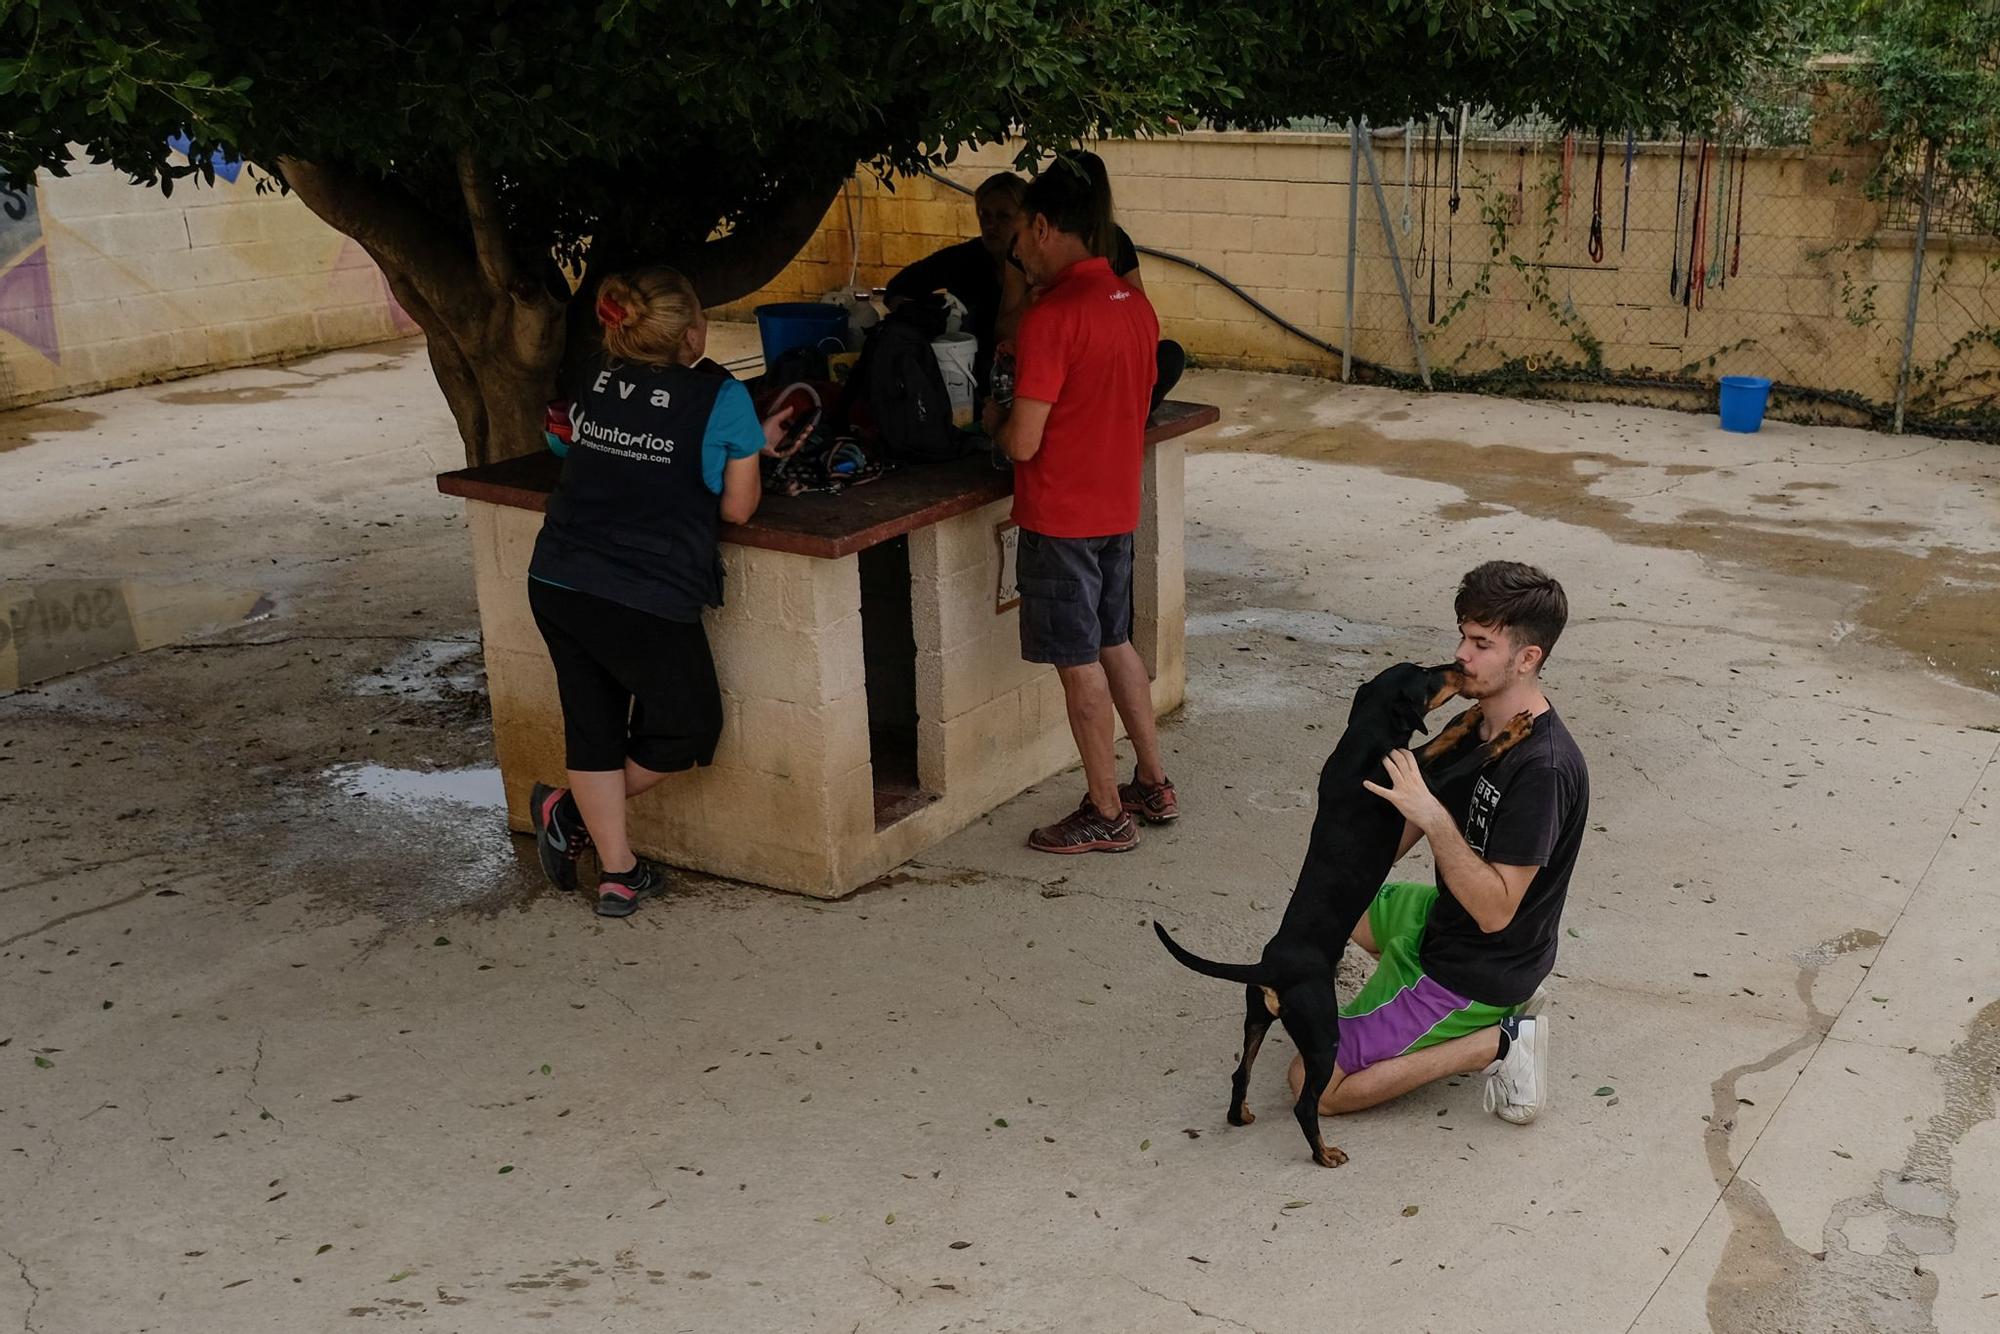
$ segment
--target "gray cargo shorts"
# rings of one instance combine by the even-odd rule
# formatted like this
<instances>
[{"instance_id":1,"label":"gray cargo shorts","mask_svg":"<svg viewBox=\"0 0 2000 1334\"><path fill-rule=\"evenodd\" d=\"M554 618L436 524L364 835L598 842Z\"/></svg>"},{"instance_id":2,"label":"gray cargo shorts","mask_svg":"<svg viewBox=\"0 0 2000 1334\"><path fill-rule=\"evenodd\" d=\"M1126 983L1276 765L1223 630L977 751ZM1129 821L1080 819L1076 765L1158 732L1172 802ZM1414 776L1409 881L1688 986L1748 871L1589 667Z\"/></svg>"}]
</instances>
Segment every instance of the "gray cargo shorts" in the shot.
<instances>
[{"instance_id":1,"label":"gray cargo shorts","mask_svg":"<svg viewBox=\"0 0 2000 1334\"><path fill-rule=\"evenodd\" d=\"M1021 529L1017 549L1017 586L1021 594L1020 620L1021 656L1026 661L1065 667L1095 663L1102 649L1130 642L1133 599L1133 535L1129 533L1101 538L1057 538Z\"/></svg>"}]
</instances>

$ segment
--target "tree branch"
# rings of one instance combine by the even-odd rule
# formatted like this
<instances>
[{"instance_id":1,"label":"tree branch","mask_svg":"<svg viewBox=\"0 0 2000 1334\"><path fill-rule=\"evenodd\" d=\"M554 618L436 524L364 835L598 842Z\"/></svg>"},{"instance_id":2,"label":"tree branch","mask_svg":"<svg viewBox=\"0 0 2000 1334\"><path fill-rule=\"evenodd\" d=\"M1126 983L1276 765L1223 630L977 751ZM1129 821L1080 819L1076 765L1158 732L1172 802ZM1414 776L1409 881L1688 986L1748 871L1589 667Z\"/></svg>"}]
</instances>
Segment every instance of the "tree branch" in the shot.
<instances>
[{"instance_id":1,"label":"tree branch","mask_svg":"<svg viewBox=\"0 0 2000 1334\"><path fill-rule=\"evenodd\" d=\"M489 180L479 166L470 148L461 148L457 155L457 174L469 221L479 267L490 287L502 294L517 295L521 284L521 277L508 243L498 203Z\"/></svg>"},{"instance_id":2,"label":"tree branch","mask_svg":"<svg viewBox=\"0 0 2000 1334\"><path fill-rule=\"evenodd\" d=\"M805 247L845 182L838 177L821 186L806 186L788 192L783 201L740 222L726 237L705 243L686 254L672 257L676 266L691 280L704 307L730 302L757 290L773 278Z\"/></svg>"}]
</instances>

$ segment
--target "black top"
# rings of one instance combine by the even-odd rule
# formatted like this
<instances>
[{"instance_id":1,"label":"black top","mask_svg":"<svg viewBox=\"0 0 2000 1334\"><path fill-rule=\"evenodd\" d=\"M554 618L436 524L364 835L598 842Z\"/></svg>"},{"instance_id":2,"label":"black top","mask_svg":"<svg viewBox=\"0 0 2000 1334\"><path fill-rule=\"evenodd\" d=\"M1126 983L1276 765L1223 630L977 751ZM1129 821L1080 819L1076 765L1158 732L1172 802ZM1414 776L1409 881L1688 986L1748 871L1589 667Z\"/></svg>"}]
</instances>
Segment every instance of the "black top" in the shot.
<instances>
[{"instance_id":1,"label":"black top","mask_svg":"<svg viewBox=\"0 0 2000 1334\"><path fill-rule=\"evenodd\" d=\"M1122 226L1113 224L1115 233L1113 251L1109 259L1114 275L1123 278L1138 269L1140 261L1136 248L1129 235Z\"/></svg>"},{"instance_id":2,"label":"black top","mask_svg":"<svg viewBox=\"0 0 2000 1334\"><path fill-rule=\"evenodd\" d=\"M994 342L995 326L1001 303L1001 281L997 263L976 237L939 250L899 271L889 282L885 292L892 299L918 298L942 289L959 299L966 307L972 324L967 330L980 340L974 373L981 384L986 383Z\"/></svg>"},{"instance_id":3,"label":"black top","mask_svg":"<svg viewBox=\"0 0 2000 1334\"><path fill-rule=\"evenodd\" d=\"M1491 864L1538 867L1511 922L1497 933L1484 933L1451 893L1440 871L1440 893L1431 910L1421 951L1421 967L1440 984L1474 1001L1506 1007L1526 1001L1554 966L1560 918L1588 815L1589 785L1585 759L1553 707L1535 720L1531 735L1483 771L1474 782L1442 797L1472 850Z\"/></svg>"},{"instance_id":4,"label":"black top","mask_svg":"<svg viewBox=\"0 0 2000 1334\"><path fill-rule=\"evenodd\" d=\"M703 441L717 395L728 379L691 368L618 364L603 370L577 394L570 412L575 433L531 560L530 577L595 595L672 621L699 621L703 607L722 605L719 541L720 499L703 480Z\"/></svg>"}]
</instances>

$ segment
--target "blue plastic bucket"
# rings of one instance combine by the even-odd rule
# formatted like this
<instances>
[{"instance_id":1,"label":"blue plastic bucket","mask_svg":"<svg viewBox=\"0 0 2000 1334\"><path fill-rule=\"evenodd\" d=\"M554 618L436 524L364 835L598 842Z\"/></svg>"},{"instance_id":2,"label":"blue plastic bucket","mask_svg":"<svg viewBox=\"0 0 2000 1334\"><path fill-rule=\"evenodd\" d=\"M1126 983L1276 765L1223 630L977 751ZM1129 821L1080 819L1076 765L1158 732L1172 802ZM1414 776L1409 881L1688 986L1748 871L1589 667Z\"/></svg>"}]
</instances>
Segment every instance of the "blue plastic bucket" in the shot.
<instances>
[{"instance_id":1,"label":"blue plastic bucket","mask_svg":"<svg viewBox=\"0 0 2000 1334\"><path fill-rule=\"evenodd\" d=\"M831 304L790 302L759 305L754 309L766 368L774 366L781 357L796 348L817 346L826 337L844 338L850 313L843 307Z\"/></svg>"},{"instance_id":2,"label":"blue plastic bucket","mask_svg":"<svg viewBox=\"0 0 2000 1334\"><path fill-rule=\"evenodd\" d=\"M1719 408L1721 429L1749 434L1759 431L1765 412L1772 381L1764 377L1731 375L1720 378Z\"/></svg>"}]
</instances>

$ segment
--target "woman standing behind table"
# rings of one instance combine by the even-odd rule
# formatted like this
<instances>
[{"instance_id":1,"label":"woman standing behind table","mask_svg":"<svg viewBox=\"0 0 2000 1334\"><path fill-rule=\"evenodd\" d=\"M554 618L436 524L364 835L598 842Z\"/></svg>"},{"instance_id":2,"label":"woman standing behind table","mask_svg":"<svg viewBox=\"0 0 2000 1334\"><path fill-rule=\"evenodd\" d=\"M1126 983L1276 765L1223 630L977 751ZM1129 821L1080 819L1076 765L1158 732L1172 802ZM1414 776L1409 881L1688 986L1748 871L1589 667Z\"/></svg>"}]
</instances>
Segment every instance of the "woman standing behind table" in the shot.
<instances>
[{"instance_id":1,"label":"woman standing behind table","mask_svg":"<svg viewBox=\"0 0 2000 1334\"><path fill-rule=\"evenodd\" d=\"M626 837L625 802L671 773L711 762L724 717L714 665L701 618L703 609L723 603L718 524L747 522L762 498L758 453L781 440L789 413L758 422L746 387L732 378L693 368L705 352L707 324L690 283L672 268L655 267L604 278L595 307L604 331L605 359L570 406L571 442L529 568L529 600L555 668L565 731L568 788L534 785L530 806L543 870L559 888L574 889L580 853L594 844L600 867L596 913L621 918L664 887L660 868L635 856Z\"/></svg>"}]
</instances>

